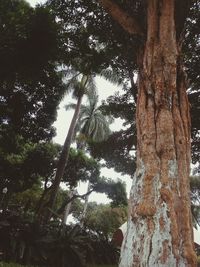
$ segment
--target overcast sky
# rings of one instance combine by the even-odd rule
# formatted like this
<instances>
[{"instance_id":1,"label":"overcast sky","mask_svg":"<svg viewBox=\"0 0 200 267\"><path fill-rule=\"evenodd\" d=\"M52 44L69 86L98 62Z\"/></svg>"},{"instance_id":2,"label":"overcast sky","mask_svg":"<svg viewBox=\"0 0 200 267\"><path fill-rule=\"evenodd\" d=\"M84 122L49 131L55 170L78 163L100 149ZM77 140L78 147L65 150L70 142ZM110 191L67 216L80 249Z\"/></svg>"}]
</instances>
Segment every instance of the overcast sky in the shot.
<instances>
[{"instance_id":1,"label":"overcast sky","mask_svg":"<svg viewBox=\"0 0 200 267\"><path fill-rule=\"evenodd\" d=\"M33 6L37 5L35 4L40 4L41 2L41 4L46 2L46 0L25 0L28 2Z\"/></svg>"}]
</instances>

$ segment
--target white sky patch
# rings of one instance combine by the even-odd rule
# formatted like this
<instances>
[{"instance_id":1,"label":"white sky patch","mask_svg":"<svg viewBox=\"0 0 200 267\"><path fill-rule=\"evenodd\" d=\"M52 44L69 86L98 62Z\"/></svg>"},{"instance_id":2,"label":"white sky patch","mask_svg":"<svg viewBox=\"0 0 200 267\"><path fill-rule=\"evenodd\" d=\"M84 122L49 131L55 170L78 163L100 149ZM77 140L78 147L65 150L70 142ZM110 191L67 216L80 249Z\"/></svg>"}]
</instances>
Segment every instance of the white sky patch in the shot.
<instances>
[{"instance_id":1,"label":"white sky patch","mask_svg":"<svg viewBox=\"0 0 200 267\"><path fill-rule=\"evenodd\" d=\"M30 5L34 7L35 6L37 5L35 4L43 4L47 1L45 0L26 0Z\"/></svg>"}]
</instances>

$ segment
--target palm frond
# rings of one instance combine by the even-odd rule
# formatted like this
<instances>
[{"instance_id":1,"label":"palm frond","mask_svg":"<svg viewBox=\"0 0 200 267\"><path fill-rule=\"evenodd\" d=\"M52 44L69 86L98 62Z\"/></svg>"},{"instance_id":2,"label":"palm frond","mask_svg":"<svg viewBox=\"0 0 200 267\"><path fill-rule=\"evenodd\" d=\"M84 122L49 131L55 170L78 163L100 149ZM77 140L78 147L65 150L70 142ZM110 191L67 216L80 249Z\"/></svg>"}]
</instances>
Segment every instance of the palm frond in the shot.
<instances>
[{"instance_id":1,"label":"palm frond","mask_svg":"<svg viewBox=\"0 0 200 267\"><path fill-rule=\"evenodd\" d=\"M85 90L85 93L88 98L89 101L98 99L97 90L96 84L93 76L91 74L88 78Z\"/></svg>"},{"instance_id":2,"label":"palm frond","mask_svg":"<svg viewBox=\"0 0 200 267\"><path fill-rule=\"evenodd\" d=\"M122 85L123 81L122 80L117 72L111 69L107 68L107 69L102 70L100 74L99 75L99 76L104 78L115 85Z\"/></svg>"},{"instance_id":3,"label":"palm frond","mask_svg":"<svg viewBox=\"0 0 200 267\"><path fill-rule=\"evenodd\" d=\"M67 111L71 109L75 109L77 104L75 103L71 103L73 102L70 103L66 105L65 106L65 110Z\"/></svg>"},{"instance_id":4,"label":"palm frond","mask_svg":"<svg viewBox=\"0 0 200 267\"><path fill-rule=\"evenodd\" d=\"M66 66L62 68L61 66L61 70L58 71L62 74L62 77L66 79L66 78L70 79L68 78L76 77L80 75L80 72L79 72L73 68L71 67L66 67Z\"/></svg>"},{"instance_id":5,"label":"palm frond","mask_svg":"<svg viewBox=\"0 0 200 267\"><path fill-rule=\"evenodd\" d=\"M81 92L86 94L88 98L88 103L85 105L81 105L79 116L76 126L75 132L84 135L88 139L98 142L102 141L108 138L108 137L111 132L109 126L112 121L110 117L103 115L101 111L98 107L98 98L96 86L93 76L82 75L81 80L76 77L73 81L72 79L70 85L77 94ZM76 107L76 104L70 103L64 107L67 109L71 109Z\"/></svg>"},{"instance_id":6,"label":"palm frond","mask_svg":"<svg viewBox=\"0 0 200 267\"><path fill-rule=\"evenodd\" d=\"M79 83L78 79L78 75L77 77L76 75L72 77L66 80L65 79L65 84L66 92L70 92L74 90L74 86L75 86Z\"/></svg>"}]
</instances>

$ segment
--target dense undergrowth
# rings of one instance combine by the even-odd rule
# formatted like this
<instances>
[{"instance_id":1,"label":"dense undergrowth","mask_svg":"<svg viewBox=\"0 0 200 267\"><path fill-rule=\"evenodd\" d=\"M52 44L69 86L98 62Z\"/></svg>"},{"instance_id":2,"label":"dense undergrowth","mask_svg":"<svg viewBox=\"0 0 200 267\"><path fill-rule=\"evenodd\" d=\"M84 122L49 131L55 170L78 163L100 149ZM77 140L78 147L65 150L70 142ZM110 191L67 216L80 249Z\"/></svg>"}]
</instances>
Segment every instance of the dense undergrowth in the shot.
<instances>
[{"instance_id":1,"label":"dense undergrowth","mask_svg":"<svg viewBox=\"0 0 200 267\"><path fill-rule=\"evenodd\" d=\"M114 247L110 241L91 232L83 229L78 225L62 226L59 221L55 221L46 225L41 225L36 222L29 221L21 217L20 215L13 212L7 212L9 213L0 214L0 249L2 262L15 262L19 264L43 267L53 267L57 266L62 267L84 267L91 263L90 267L103 264L109 264L113 265L118 263L119 251ZM18 265L4 265L0 264L0 266L13 267Z\"/></svg>"},{"instance_id":2,"label":"dense undergrowth","mask_svg":"<svg viewBox=\"0 0 200 267\"><path fill-rule=\"evenodd\" d=\"M27 266L17 264L15 263L10 263L0 262L0 267L36 267L38 266L34 266L26 265ZM117 265L87 265L87 267L117 267Z\"/></svg>"}]
</instances>

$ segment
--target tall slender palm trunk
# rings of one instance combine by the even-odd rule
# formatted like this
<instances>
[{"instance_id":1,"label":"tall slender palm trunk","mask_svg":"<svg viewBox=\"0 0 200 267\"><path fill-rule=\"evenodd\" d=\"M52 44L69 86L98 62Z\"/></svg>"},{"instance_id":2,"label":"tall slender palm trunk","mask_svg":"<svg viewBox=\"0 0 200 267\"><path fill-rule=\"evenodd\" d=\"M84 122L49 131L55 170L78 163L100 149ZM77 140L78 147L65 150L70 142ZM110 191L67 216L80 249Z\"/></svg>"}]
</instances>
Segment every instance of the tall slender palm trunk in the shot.
<instances>
[{"instance_id":1,"label":"tall slender palm trunk","mask_svg":"<svg viewBox=\"0 0 200 267\"><path fill-rule=\"evenodd\" d=\"M186 90L186 79L180 57L181 46L176 39L174 12L175 0L169 0L165 1L149 0L148 5L147 26L148 24L147 40L143 52L140 56L139 90L137 104L137 169L133 181L130 198L128 227L126 237L123 243L121 256L120 267L173 267L196 266L196 256L194 250L189 193L190 151L190 126L189 105Z\"/></svg>"},{"instance_id":2,"label":"tall slender palm trunk","mask_svg":"<svg viewBox=\"0 0 200 267\"><path fill-rule=\"evenodd\" d=\"M49 221L50 218L52 213L51 210L54 206L57 194L61 180L64 174L65 169L69 156L70 148L74 134L74 132L76 124L79 114L82 101L83 95L80 95L78 99L74 113L69 129L67 136L65 140L61 154L58 162L56 174L54 179L50 193L50 197L44 214L43 221L44 223L48 221Z\"/></svg>"}]
</instances>

